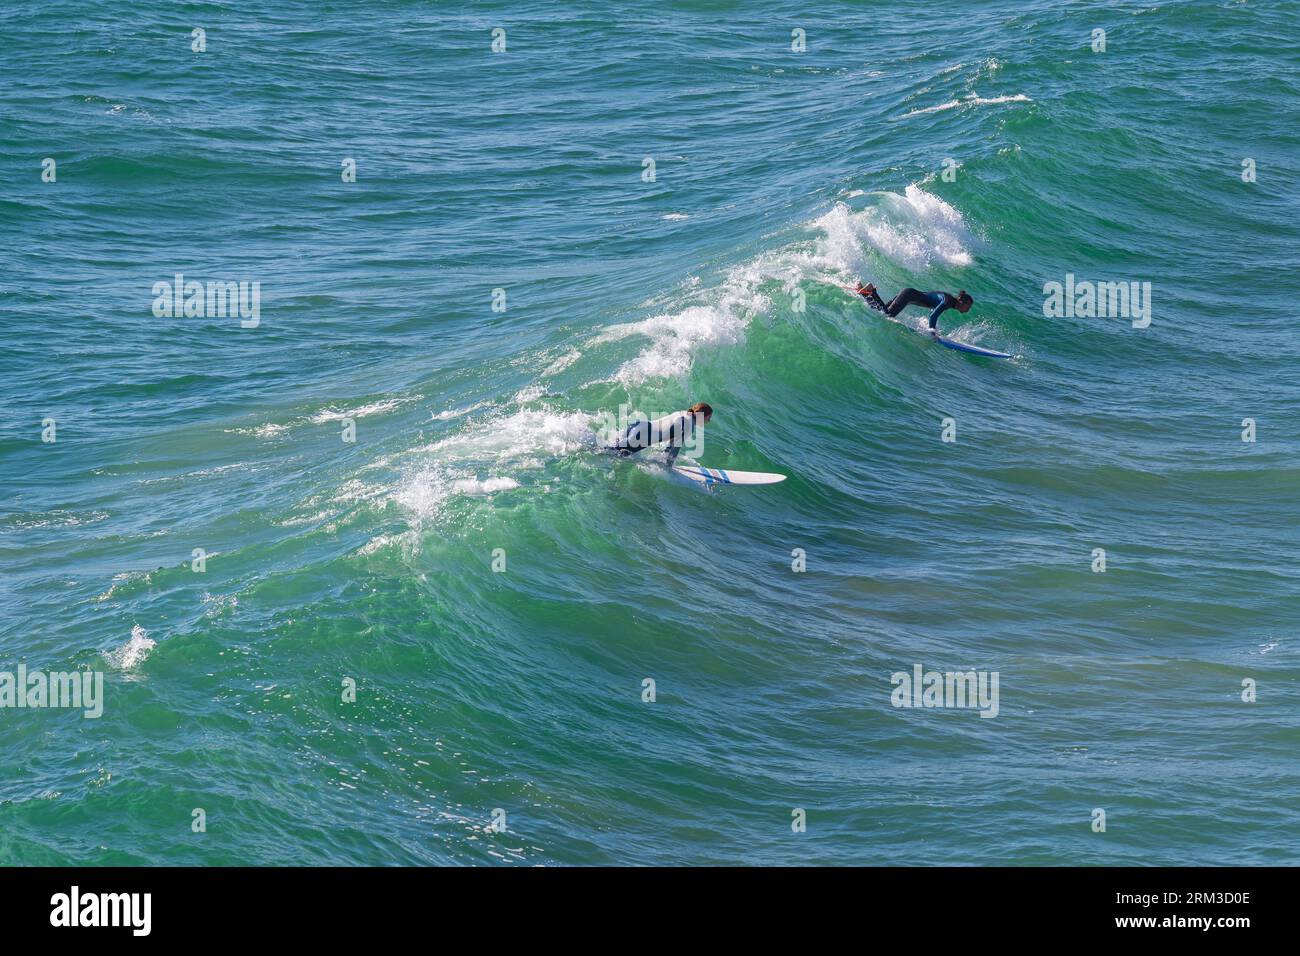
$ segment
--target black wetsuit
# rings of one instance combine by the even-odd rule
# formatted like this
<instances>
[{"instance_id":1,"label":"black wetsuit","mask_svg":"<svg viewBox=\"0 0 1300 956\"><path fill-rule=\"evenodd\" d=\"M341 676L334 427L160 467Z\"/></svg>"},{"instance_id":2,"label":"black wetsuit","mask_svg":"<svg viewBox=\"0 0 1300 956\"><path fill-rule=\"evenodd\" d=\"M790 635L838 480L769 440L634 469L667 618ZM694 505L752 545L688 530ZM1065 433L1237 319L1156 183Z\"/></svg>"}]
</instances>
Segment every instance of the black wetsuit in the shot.
<instances>
[{"instance_id":1,"label":"black wetsuit","mask_svg":"<svg viewBox=\"0 0 1300 956\"><path fill-rule=\"evenodd\" d=\"M929 326L932 331L936 330L939 316L948 309L956 306L957 298L947 293L937 291L923 292L909 286L898 293L890 303L885 304L878 293L865 294L861 293L871 306L891 317L895 316L910 304L922 305L932 310L929 316Z\"/></svg>"},{"instance_id":2,"label":"black wetsuit","mask_svg":"<svg viewBox=\"0 0 1300 956\"><path fill-rule=\"evenodd\" d=\"M670 463L674 462L684 445L695 436L695 417L689 412L682 411L653 421L639 421L631 423L617 442L608 449L621 457L629 457L656 444L667 442L666 454Z\"/></svg>"}]
</instances>

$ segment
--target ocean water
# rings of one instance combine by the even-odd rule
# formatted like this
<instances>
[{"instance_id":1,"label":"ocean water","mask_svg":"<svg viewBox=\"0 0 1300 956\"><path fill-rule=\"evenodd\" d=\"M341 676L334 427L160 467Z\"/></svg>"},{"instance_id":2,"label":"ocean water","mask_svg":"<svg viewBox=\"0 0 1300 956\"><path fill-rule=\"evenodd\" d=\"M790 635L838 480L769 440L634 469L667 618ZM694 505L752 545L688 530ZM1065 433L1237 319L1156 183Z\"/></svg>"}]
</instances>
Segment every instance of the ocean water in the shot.
<instances>
[{"instance_id":1,"label":"ocean water","mask_svg":"<svg viewBox=\"0 0 1300 956\"><path fill-rule=\"evenodd\" d=\"M0 8L0 671L103 673L103 712L0 707L0 864L1300 864L1300 343L1291 306L1300 296L1300 7L1286 2L613 3L136 3L20 0ZM662 415L699 399L716 408L697 460L710 466L788 474L780 486L710 492L670 480L660 455L620 462L598 452L597 425L623 406ZM942 317L945 333L1013 354L1002 363L941 348L923 338L920 309L889 322L840 288L856 281L973 293L974 309ZM915 669L998 674L997 710L895 707L893 675ZM1123 315L1044 315L1045 282L1149 282L1149 325ZM154 309L177 273L194 282L258 282L257 317Z\"/></svg>"}]
</instances>

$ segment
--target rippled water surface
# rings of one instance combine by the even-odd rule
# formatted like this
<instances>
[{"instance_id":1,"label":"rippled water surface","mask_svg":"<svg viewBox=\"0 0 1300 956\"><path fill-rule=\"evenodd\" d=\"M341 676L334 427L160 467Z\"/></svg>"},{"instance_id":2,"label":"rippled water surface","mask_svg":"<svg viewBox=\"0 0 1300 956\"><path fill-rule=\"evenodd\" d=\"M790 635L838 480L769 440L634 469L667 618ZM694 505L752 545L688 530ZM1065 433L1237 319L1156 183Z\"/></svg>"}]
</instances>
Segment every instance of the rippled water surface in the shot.
<instances>
[{"instance_id":1,"label":"rippled water surface","mask_svg":"<svg viewBox=\"0 0 1300 956\"><path fill-rule=\"evenodd\" d=\"M0 357L0 671L102 671L104 715L0 707L0 862L121 864L1297 863L1300 339L1295 330L1300 13L1292 3L856 3L484 4L452 13L425 3L31 3L0 10ZM626 463L598 453L597 426L622 405L659 415L699 400L716 408L698 461L713 467L787 474L782 485L708 493L668 479L661 455ZM855 281L973 293L975 308L940 322L952 338L1012 353L1010 361L975 358L926 341L920 309L888 322L841 288ZM998 673L997 712L894 707L891 675L915 668ZM1150 282L1150 319L1044 316L1044 282ZM155 314L155 287L184 279L259 283L258 317Z\"/></svg>"}]
</instances>

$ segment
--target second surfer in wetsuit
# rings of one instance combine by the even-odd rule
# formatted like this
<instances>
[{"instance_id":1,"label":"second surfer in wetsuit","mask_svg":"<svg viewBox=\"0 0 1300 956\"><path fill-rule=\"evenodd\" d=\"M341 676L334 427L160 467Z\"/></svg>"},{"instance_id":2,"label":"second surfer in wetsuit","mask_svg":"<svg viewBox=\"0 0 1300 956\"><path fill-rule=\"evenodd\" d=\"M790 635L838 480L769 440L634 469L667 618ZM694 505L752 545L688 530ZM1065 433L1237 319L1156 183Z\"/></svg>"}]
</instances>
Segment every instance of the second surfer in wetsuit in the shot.
<instances>
[{"instance_id":1,"label":"second surfer in wetsuit","mask_svg":"<svg viewBox=\"0 0 1300 956\"><path fill-rule=\"evenodd\" d=\"M910 304L922 305L931 310L929 317L929 329L932 336L938 337L937 323L939 317L946 309L955 308L963 314L967 312L973 303L973 298L963 289L955 296L949 293L938 291L923 292L911 287L905 288L888 304L884 303L873 284L864 285L859 281L855 290L860 295L874 308L891 317L895 316Z\"/></svg>"}]
</instances>

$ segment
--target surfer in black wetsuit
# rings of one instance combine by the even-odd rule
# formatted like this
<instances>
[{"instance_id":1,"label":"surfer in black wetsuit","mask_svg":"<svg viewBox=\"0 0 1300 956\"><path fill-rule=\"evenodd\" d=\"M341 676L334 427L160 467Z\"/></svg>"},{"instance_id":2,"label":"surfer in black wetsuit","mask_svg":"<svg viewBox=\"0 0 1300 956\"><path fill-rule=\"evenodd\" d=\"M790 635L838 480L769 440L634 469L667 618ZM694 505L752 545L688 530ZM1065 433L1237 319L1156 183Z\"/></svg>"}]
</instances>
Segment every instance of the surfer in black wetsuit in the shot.
<instances>
[{"instance_id":1,"label":"surfer in black wetsuit","mask_svg":"<svg viewBox=\"0 0 1300 956\"><path fill-rule=\"evenodd\" d=\"M955 308L963 314L967 312L973 303L973 298L963 289L956 295L939 291L923 292L910 287L904 289L887 304L882 300L873 284L863 284L859 281L854 291L865 299L871 307L891 317L895 316L910 304L922 305L931 310L929 317L929 329L932 336L938 337L937 322L940 315L949 308Z\"/></svg>"},{"instance_id":2,"label":"surfer in black wetsuit","mask_svg":"<svg viewBox=\"0 0 1300 956\"><path fill-rule=\"evenodd\" d=\"M607 449L622 457L629 457L656 444L667 443L667 455L669 464L673 463L684 446L701 442L703 426L711 420L712 408L708 403L698 402L686 410L673 413L653 421L639 421L631 423L620 438Z\"/></svg>"}]
</instances>

